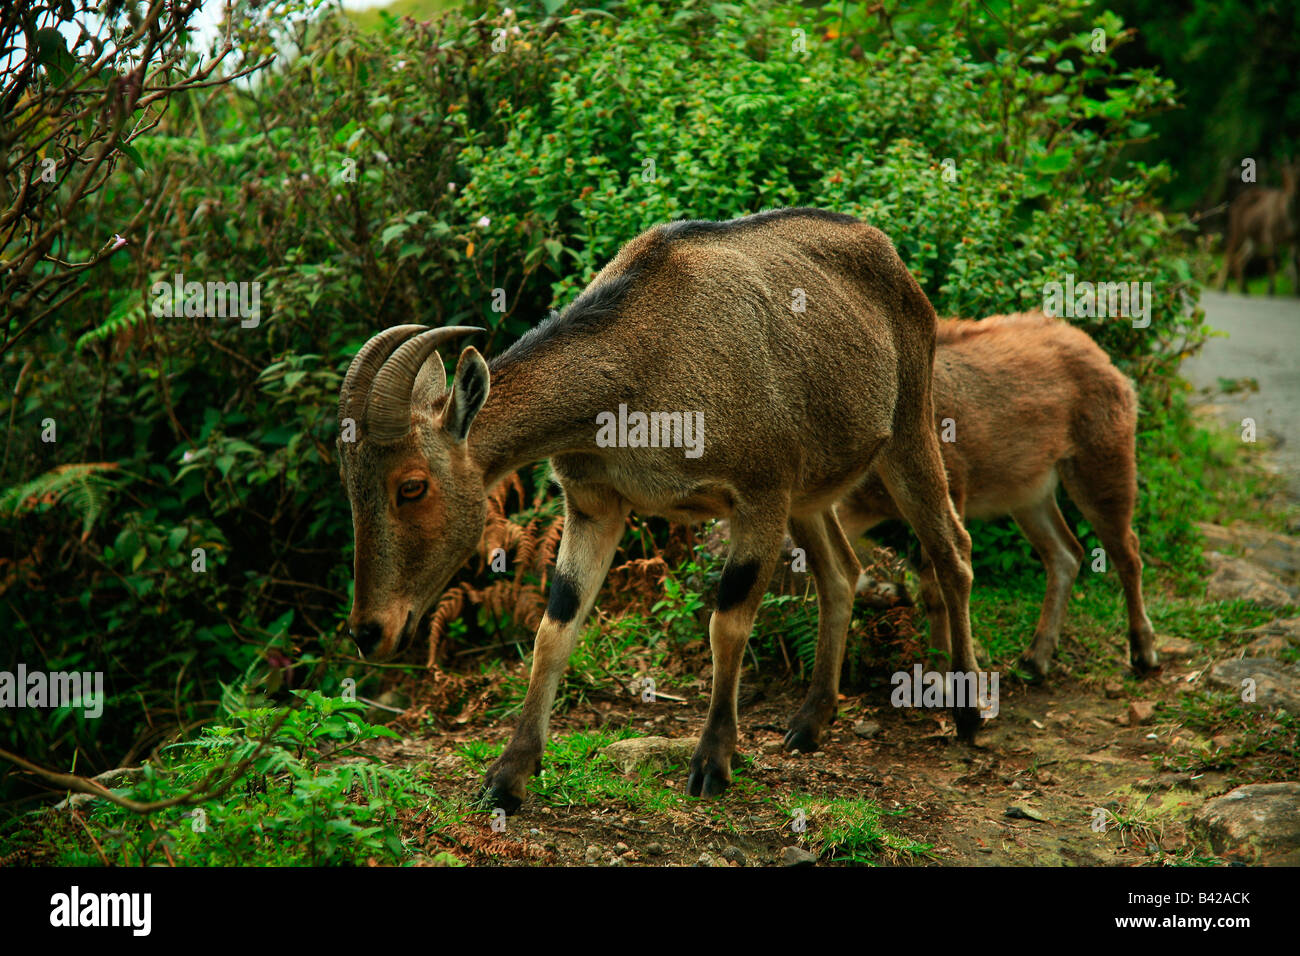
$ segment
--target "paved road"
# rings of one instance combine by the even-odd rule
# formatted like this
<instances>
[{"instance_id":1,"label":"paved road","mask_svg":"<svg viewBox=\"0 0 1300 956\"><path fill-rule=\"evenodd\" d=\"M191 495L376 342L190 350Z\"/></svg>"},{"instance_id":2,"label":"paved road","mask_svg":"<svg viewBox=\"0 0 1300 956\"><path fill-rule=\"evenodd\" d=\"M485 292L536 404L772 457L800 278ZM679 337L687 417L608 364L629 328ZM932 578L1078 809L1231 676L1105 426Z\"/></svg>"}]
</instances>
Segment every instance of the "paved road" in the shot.
<instances>
[{"instance_id":1,"label":"paved road","mask_svg":"<svg viewBox=\"0 0 1300 956\"><path fill-rule=\"evenodd\" d=\"M1196 357L1183 363L1183 373L1199 392L1207 390L1225 424L1240 434L1242 418L1253 417L1259 435L1278 440L1277 461L1287 474L1291 492L1300 498L1300 299L1287 297L1243 296L1205 290L1201 299L1209 326L1228 333L1230 337L1211 339ZM1255 378L1259 384L1259 392L1217 396L1219 378Z\"/></svg>"}]
</instances>

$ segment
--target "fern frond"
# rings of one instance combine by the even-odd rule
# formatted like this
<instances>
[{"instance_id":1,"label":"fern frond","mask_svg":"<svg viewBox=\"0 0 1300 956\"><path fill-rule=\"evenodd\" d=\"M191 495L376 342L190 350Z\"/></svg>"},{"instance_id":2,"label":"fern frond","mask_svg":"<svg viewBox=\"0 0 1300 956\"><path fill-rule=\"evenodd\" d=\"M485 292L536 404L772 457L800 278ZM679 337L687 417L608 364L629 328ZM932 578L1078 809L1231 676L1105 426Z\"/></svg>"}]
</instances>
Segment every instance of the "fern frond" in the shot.
<instances>
[{"instance_id":1,"label":"fern frond","mask_svg":"<svg viewBox=\"0 0 1300 956\"><path fill-rule=\"evenodd\" d=\"M118 469L115 462L83 462L60 465L23 484L11 487L0 493L0 516L15 517L66 502L82 519L82 537L88 535L95 522L106 506L109 492L115 485L103 473Z\"/></svg>"},{"instance_id":2,"label":"fern frond","mask_svg":"<svg viewBox=\"0 0 1300 956\"><path fill-rule=\"evenodd\" d=\"M80 336L75 343L74 351L79 351L87 344L104 339L113 337L124 331L133 328L145 319L146 315L144 304L138 293L133 291L125 294L116 301L112 310L102 324Z\"/></svg>"}]
</instances>

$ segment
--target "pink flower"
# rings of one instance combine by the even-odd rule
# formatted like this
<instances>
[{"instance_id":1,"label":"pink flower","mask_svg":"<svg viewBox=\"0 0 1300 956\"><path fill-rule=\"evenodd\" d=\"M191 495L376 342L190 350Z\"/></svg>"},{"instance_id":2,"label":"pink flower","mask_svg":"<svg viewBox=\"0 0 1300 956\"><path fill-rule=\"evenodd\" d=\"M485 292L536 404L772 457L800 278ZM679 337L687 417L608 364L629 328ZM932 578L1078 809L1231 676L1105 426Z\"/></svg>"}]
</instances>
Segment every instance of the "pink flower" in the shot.
<instances>
[{"instance_id":1,"label":"pink flower","mask_svg":"<svg viewBox=\"0 0 1300 956\"><path fill-rule=\"evenodd\" d=\"M118 234L114 234L113 239L113 244L110 251L118 249L127 244L128 240L120 235Z\"/></svg>"}]
</instances>

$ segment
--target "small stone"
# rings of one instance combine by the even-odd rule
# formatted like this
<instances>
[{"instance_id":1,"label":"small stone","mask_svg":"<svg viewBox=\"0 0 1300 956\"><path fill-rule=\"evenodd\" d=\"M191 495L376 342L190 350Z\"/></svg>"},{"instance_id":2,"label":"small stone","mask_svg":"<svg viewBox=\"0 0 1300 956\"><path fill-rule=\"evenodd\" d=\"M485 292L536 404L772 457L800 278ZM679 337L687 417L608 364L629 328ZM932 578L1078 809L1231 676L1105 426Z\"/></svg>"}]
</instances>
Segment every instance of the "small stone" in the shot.
<instances>
[{"instance_id":1,"label":"small stone","mask_svg":"<svg viewBox=\"0 0 1300 956\"><path fill-rule=\"evenodd\" d=\"M747 859L744 853L740 848L729 845L722 850L721 854L723 858L732 863L742 866L747 866Z\"/></svg>"},{"instance_id":2,"label":"small stone","mask_svg":"<svg viewBox=\"0 0 1300 956\"><path fill-rule=\"evenodd\" d=\"M798 846L786 846L782 852L782 859L783 865L788 867L809 866L816 864L818 857L814 854Z\"/></svg>"},{"instance_id":3,"label":"small stone","mask_svg":"<svg viewBox=\"0 0 1300 956\"><path fill-rule=\"evenodd\" d=\"M665 853L663 846L657 842L652 842L646 846L646 853L651 856L661 856Z\"/></svg>"},{"instance_id":4,"label":"small stone","mask_svg":"<svg viewBox=\"0 0 1300 956\"><path fill-rule=\"evenodd\" d=\"M878 735L881 730L881 726L878 722L870 720L861 720L854 723L853 730L854 734L859 737L865 739L870 739Z\"/></svg>"},{"instance_id":5,"label":"small stone","mask_svg":"<svg viewBox=\"0 0 1300 956\"><path fill-rule=\"evenodd\" d=\"M761 752L767 754L776 754L782 751L783 745L781 741L766 741L761 746Z\"/></svg>"},{"instance_id":6,"label":"small stone","mask_svg":"<svg viewBox=\"0 0 1300 956\"><path fill-rule=\"evenodd\" d=\"M625 867L627 864L626 858L615 856L609 860L609 865L613 867Z\"/></svg>"},{"instance_id":7,"label":"small stone","mask_svg":"<svg viewBox=\"0 0 1300 956\"><path fill-rule=\"evenodd\" d=\"M1230 749L1234 744L1236 739L1234 735L1228 734L1219 734L1211 738L1211 744L1217 749Z\"/></svg>"},{"instance_id":8,"label":"small stone","mask_svg":"<svg viewBox=\"0 0 1300 956\"><path fill-rule=\"evenodd\" d=\"M622 842L618 842L615 848L616 852L620 855L626 854L631 849L627 844Z\"/></svg>"},{"instance_id":9,"label":"small stone","mask_svg":"<svg viewBox=\"0 0 1300 956\"><path fill-rule=\"evenodd\" d=\"M1009 806L1005 812L1006 817L1018 819L1026 819L1041 822L1046 822L1048 818L1040 812L1027 805L1018 803Z\"/></svg>"},{"instance_id":10,"label":"small stone","mask_svg":"<svg viewBox=\"0 0 1300 956\"><path fill-rule=\"evenodd\" d=\"M1134 726L1148 723L1154 718L1155 704L1147 701L1135 701L1130 703L1127 713L1129 725Z\"/></svg>"},{"instance_id":11,"label":"small stone","mask_svg":"<svg viewBox=\"0 0 1300 956\"><path fill-rule=\"evenodd\" d=\"M590 865L595 865L600 863L603 857L603 853L598 846L592 845L586 848L585 855L585 862Z\"/></svg>"},{"instance_id":12,"label":"small stone","mask_svg":"<svg viewBox=\"0 0 1300 956\"><path fill-rule=\"evenodd\" d=\"M1124 689L1122 684L1113 681L1109 681L1104 684L1104 693L1106 698L1111 699L1119 699L1123 694Z\"/></svg>"}]
</instances>

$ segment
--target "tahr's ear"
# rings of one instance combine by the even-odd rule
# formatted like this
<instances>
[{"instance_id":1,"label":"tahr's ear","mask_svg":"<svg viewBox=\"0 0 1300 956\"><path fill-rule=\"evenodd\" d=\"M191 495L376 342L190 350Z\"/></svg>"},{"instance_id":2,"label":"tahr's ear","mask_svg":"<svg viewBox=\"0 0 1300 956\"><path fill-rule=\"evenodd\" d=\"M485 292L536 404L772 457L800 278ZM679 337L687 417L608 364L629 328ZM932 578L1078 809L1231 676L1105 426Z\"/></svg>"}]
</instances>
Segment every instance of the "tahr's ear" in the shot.
<instances>
[{"instance_id":1,"label":"tahr's ear","mask_svg":"<svg viewBox=\"0 0 1300 956\"><path fill-rule=\"evenodd\" d=\"M470 345L464 349L458 361L451 390L452 394L444 415L442 428L458 442L463 442L466 438L474 419L486 401L489 393L490 379L487 363L479 352Z\"/></svg>"}]
</instances>

